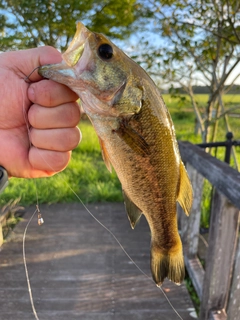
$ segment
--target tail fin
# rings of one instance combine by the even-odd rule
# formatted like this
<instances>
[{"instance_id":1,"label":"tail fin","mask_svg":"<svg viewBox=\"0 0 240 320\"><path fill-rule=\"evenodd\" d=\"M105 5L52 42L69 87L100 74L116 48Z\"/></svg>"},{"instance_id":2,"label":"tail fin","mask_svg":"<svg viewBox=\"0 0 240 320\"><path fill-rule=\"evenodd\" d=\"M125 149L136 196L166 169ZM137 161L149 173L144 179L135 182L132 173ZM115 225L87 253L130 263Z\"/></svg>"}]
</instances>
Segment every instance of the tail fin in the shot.
<instances>
[{"instance_id":1,"label":"tail fin","mask_svg":"<svg viewBox=\"0 0 240 320\"><path fill-rule=\"evenodd\" d=\"M151 269L153 278L157 285L157 286L161 286L161 285L166 277L170 280L174 282L179 285L184 279L185 275L184 259L183 257L181 241L179 237L179 241L176 246L167 251L165 248L161 249L157 244L153 243L151 249Z\"/></svg>"}]
</instances>

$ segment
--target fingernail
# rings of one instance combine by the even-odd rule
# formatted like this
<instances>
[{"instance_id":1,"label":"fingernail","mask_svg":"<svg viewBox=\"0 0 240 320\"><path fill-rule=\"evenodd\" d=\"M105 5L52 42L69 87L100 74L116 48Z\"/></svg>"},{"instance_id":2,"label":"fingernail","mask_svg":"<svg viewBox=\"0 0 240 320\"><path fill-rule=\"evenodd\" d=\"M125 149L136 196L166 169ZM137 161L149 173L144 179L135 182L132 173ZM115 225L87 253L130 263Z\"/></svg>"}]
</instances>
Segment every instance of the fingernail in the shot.
<instances>
[{"instance_id":1,"label":"fingernail","mask_svg":"<svg viewBox=\"0 0 240 320\"><path fill-rule=\"evenodd\" d=\"M31 86L29 86L28 91L28 97L30 101L34 102L35 98L35 91L33 87Z\"/></svg>"}]
</instances>

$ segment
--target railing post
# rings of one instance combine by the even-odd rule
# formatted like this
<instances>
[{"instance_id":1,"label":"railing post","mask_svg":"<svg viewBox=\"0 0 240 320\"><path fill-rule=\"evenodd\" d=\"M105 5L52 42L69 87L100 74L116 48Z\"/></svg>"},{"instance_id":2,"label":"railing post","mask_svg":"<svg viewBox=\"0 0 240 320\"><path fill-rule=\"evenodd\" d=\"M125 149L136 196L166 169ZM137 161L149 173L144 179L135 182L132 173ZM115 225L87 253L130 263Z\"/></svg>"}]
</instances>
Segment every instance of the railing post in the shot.
<instances>
[{"instance_id":1,"label":"railing post","mask_svg":"<svg viewBox=\"0 0 240 320\"><path fill-rule=\"evenodd\" d=\"M240 298L240 238L239 236L237 252L235 259L235 263L233 273L231 289L229 297L229 300L227 310L228 319L231 320L237 320L239 319L240 311L240 302L239 304Z\"/></svg>"},{"instance_id":2,"label":"railing post","mask_svg":"<svg viewBox=\"0 0 240 320\"><path fill-rule=\"evenodd\" d=\"M236 245L239 231L240 187L240 173L232 168L227 164L209 155L196 146L192 145L188 142L180 142L179 145L181 154L183 161L189 163L194 169L211 183L215 189L212 204L207 256L206 259L206 270L204 276L200 314L200 320L235 320L239 319L240 285L240 252L236 253ZM186 265L188 269L195 270L192 273L196 279L201 274L193 264L192 261L197 261L197 259L188 259L188 256L185 260L187 261ZM183 238L185 237L184 233L190 228L190 225L185 226L181 220ZM236 256L234 269L233 267L234 260ZM233 145L240 145L240 142L236 144ZM240 251L240 242L238 249Z\"/></svg>"},{"instance_id":3,"label":"railing post","mask_svg":"<svg viewBox=\"0 0 240 320\"><path fill-rule=\"evenodd\" d=\"M232 132L228 132L226 135L227 140L226 142L226 146L225 155L224 162L226 162L226 163L230 164L231 154L232 146L232 142L233 136Z\"/></svg>"},{"instance_id":4,"label":"railing post","mask_svg":"<svg viewBox=\"0 0 240 320\"><path fill-rule=\"evenodd\" d=\"M3 242L3 233L1 219L0 220L0 248L2 246Z\"/></svg>"},{"instance_id":5,"label":"railing post","mask_svg":"<svg viewBox=\"0 0 240 320\"><path fill-rule=\"evenodd\" d=\"M181 209L180 219L181 231L181 236L183 244L184 250L185 262L189 275L191 278L196 291L201 298L202 294L202 286L204 271L197 257L198 250L199 236L200 221L201 213L201 203L203 184L204 179L191 165L187 163L186 168L193 187L193 191L194 195L192 209L189 217L187 217Z\"/></svg>"},{"instance_id":6,"label":"railing post","mask_svg":"<svg viewBox=\"0 0 240 320\"><path fill-rule=\"evenodd\" d=\"M211 217L208 242L209 246L206 261L206 268L203 286L203 290L200 314L200 320L214 319L218 319L221 314L221 319L226 319L225 310L227 303L233 266L234 257L235 253L238 234L239 222L239 210L230 203L228 199L217 190L215 190L212 203Z\"/></svg>"},{"instance_id":7,"label":"railing post","mask_svg":"<svg viewBox=\"0 0 240 320\"><path fill-rule=\"evenodd\" d=\"M194 195L192 208L189 217L184 214L181 219L181 223L182 237L183 243L186 247L186 254L190 259L196 256L198 251L199 233L200 224L201 210L201 203L203 184L204 179L191 165L187 164L186 168L190 179L192 184L193 190Z\"/></svg>"}]
</instances>

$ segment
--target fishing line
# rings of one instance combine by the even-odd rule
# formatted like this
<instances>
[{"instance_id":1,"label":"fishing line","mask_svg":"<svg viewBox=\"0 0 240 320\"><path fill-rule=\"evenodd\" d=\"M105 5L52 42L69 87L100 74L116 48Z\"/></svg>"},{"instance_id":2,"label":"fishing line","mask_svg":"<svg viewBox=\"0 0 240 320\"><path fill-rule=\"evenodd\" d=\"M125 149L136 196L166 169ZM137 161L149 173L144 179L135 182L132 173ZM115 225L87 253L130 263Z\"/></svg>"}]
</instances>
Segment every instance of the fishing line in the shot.
<instances>
[{"instance_id":1,"label":"fishing line","mask_svg":"<svg viewBox=\"0 0 240 320\"><path fill-rule=\"evenodd\" d=\"M66 181L65 182L70 189L77 198L84 208L96 222L102 226L115 240L124 253L128 258L140 272L158 288L159 288L164 297L172 309L179 318L179 319L183 320L183 319L174 307L170 301L168 297L164 291L161 286L156 286L156 285L152 278L143 271L131 257L123 246L118 239L109 228L108 228L99 220L96 217L87 207L83 202L79 196L77 194Z\"/></svg>"},{"instance_id":2,"label":"fishing line","mask_svg":"<svg viewBox=\"0 0 240 320\"><path fill-rule=\"evenodd\" d=\"M171 308L179 318L179 319L183 320L183 319L173 305L169 299L167 295L162 288L162 287L156 285L152 278L143 271L131 257L118 239L111 230L104 225L88 208L81 199L78 195L72 188L68 183L67 181L61 177L61 179L63 179L63 181L71 191L76 197L87 212L94 220L112 236L119 246L124 253L127 257L141 273L157 287L161 292ZM44 158L42 159L47 163ZM35 212L36 213L37 209Z\"/></svg>"},{"instance_id":3,"label":"fishing line","mask_svg":"<svg viewBox=\"0 0 240 320\"><path fill-rule=\"evenodd\" d=\"M29 124L27 118L27 114L24 108L24 98L23 89L21 86L22 96L22 102L23 100L22 109L23 117L26 125L28 136L29 145L29 149L30 149L32 145L30 137L30 129ZM37 188L37 183L35 179L33 179L34 185L35 183L36 201L36 206L38 214L38 224L41 225L45 222L44 221L41 215L40 209L39 208L39 204ZM38 67L34 69L29 75L24 78L24 81L28 83L31 82L29 78L34 71L40 67Z\"/></svg>"},{"instance_id":4,"label":"fishing line","mask_svg":"<svg viewBox=\"0 0 240 320\"><path fill-rule=\"evenodd\" d=\"M32 293L30 280L27 266L26 255L25 244L28 227L36 213L38 213L38 224L40 225L44 223L40 212L37 188L37 184L35 179L33 179L35 185L36 199L36 209L29 220L25 228L23 236L23 260L25 272L27 283L29 296L32 309L34 315L36 320L39 320L37 312L35 308L33 297ZM22 86L21 85L22 99L22 111L27 130L29 143L29 149L32 145L30 138L30 131L29 124L27 119L27 115L26 111L24 107L24 95ZM30 75L25 78L24 80L26 83L28 79L29 80L29 76L37 69L35 68Z\"/></svg>"},{"instance_id":5,"label":"fishing line","mask_svg":"<svg viewBox=\"0 0 240 320\"><path fill-rule=\"evenodd\" d=\"M32 74L38 69L41 67L39 65L38 67L34 68L30 74L24 78L24 81L28 83L31 83L31 80L29 79Z\"/></svg>"},{"instance_id":6,"label":"fishing line","mask_svg":"<svg viewBox=\"0 0 240 320\"><path fill-rule=\"evenodd\" d=\"M36 209L29 220L24 231L23 238L23 259L25 271L27 281L28 289L29 296L32 309L34 315L36 320L39 320L35 307L32 293L30 280L28 271L26 259L25 246L25 241L28 228L28 227L32 220L38 210L39 209Z\"/></svg>"},{"instance_id":7,"label":"fishing line","mask_svg":"<svg viewBox=\"0 0 240 320\"><path fill-rule=\"evenodd\" d=\"M164 291L161 286L156 286L156 285L152 278L143 271L131 257L123 246L118 239L109 228L108 228L91 212L78 195L71 187L65 179L60 176L63 181L68 187L76 197L87 212L95 221L111 235L124 253L127 257L134 265L139 271L141 273L157 287L161 292L169 305L174 312L180 320L184 320L183 319L173 305ZM33 179L35 183L36 191L36 199L37 203L36 205L36 209L31 217L28 222L24 232L23 239L23 258L25 270L27 281L29 295L32 309L36 320L39 320L35 307L31 289L31 285L27 266L25 248L25 241L28 228L29 225L37 211L38 213L38 224L41 225L43 222L40 211L39 207L38 198L37 187L35 179ZM29 124L28 123L26 113L23 106L24 119L26 123L28 134L30 147L31 147L30 132ZM44 159L38 149L39 148L35 148L38 150L39 154L43 161L54 171L50 164ZM29 76L37 69L36 67L27 78L24 78L29 80ZM23 96L23 90L21 87L22 91ZM24 100L24 95L23 98ZM42 223L41 222L42 219Z\"/></svg>"}]
</instances>

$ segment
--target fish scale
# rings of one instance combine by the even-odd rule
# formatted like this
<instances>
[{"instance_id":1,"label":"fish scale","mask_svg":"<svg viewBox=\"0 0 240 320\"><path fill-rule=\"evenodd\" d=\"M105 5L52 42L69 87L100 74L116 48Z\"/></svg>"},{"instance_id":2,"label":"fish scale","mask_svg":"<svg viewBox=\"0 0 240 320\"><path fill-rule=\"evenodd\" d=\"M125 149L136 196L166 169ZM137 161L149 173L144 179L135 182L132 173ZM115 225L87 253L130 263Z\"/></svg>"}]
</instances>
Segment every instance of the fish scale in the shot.
<instances>
[{"instance_id":1,"label":"fish scale","mask_svg":"<svg viewBox=\"0 0 240 320\"><path fill-rule=\"evenodd\" d=\"M143 69L120 50L105 35L90 32L80 21L77 25L77 31L68 49L63 55L63 63L39 67L39 73L45 77L66 85L78 94L82 102L82 106L92 123L98 136L104 160L108 169L114 168L122 185L125 204L131 227L135 227L142 214L146 216L151 232L151 269L153 278L157 285L161 285L166 277L178 284L183 280L185 271L181 240L178 233L176 207L177 200L188 215L192 204L192 188L185 168L181 160L172 120L158 89L152 80Z\"/></svg>"}]
</instances>

